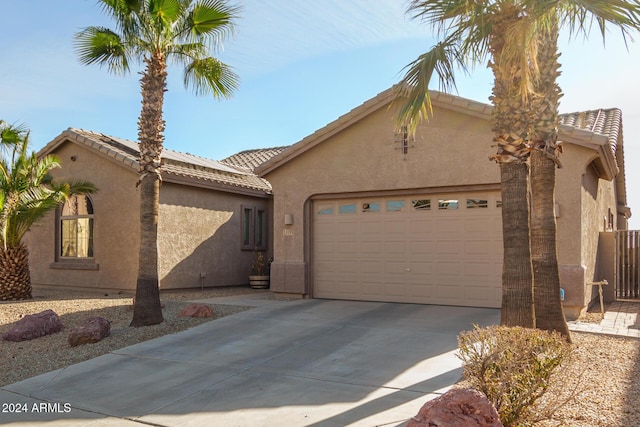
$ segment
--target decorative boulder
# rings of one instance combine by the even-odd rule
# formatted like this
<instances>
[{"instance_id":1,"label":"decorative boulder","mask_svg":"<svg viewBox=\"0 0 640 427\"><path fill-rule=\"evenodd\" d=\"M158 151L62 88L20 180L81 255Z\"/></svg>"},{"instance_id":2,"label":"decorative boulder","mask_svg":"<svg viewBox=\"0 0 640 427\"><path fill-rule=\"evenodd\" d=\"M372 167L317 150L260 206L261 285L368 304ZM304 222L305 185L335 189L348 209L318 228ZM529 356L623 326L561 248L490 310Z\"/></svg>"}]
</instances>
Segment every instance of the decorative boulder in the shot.
<instances>
[{"instance_id":1,"label":"decorative boulder","mask_svg":"<svg viewBox=\"0 0 640 427\"><path fill-rule=\"evenodd\" d=\"M62 324L59 317L54 311L49 309L39 313L24 316L22 319L18 320L10 330L1 335L3 340L17 342L30 340L51 334L60 332L62 328Z\"/></svg>"},{"instance_id":2,"label":"decorative boulder","mask_svg":"<svg viewBox=\"0 0 640 427\"><path fill-rule=\"evenodd\" d=\"M110 323L107 319L100 317L93 317L87 319L81 324L72 329L68 337L68 343L72 348L79 345L98 342L110 335Z\"/></svg>"},{"instance_id":3,"label":"decorative boulder","mask_svg":"<svg viewBox=\"0 0 640 427\"><path fill-rule=\"evenodd\" d=\"M428 402L422 407L417 415L410 419L406 427L503 427L498 413L493 405L483 394L478 391L470 389L453 389L439 397Z\"/></svg>"},{"instance_id":4,"label":"decorative boulder","mask_svg":"<svg viewBox=\"0 0 640 427\"><path fill-rule=\"evenodd\" d=\"M178 315L178 317L208 318L214 318L214 313L211 307L205 304L197 303L191 303L184 308Z\"/></svg>"}]
</instances>

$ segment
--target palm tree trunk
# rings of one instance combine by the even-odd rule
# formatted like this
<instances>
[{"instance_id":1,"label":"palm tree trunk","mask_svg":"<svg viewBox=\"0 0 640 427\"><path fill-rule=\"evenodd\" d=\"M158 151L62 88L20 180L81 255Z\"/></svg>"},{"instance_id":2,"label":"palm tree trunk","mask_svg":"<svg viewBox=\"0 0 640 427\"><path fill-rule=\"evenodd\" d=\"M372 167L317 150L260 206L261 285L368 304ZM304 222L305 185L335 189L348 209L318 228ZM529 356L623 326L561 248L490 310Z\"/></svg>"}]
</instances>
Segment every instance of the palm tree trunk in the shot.
<instances>
[{"instance_id":1,"label":"palm tree trunk","mask_svg":"<svg viewBox=\"0 0 640 427\"><path fill-rule=\"evenodd\" d=\"M147 326L162 323L163 319L159 293L157 236L159 193L159 181L155 174L147 174L142 180L139 187L141 204L140 211L141 237L139 255L139 265L133 319L130 326Z\"/></svg>"},{"instance_id":2,"label":"palm tree trunk","mask_svg":"<svg viewBox=\"0 0 640 427\"><path fill-rule=\"evenodd\" d=\"M531 155L531 186L532 198L531 221L531 250L534 279L534 292L536 327L540 329L556 331L571 341L570 334L562 306L560 295L560 283L556 241L557 237L557 227L554 210L556 166L560 164L556 157L559 151L557 143L557 135L559 100L562 94L556 80L560 74L559 69L557 41L558 33L557 21L549 32L543 33L538 52L538 63L540 71L540 78L536 85L536 94L531 103L533 112L537 119L533 140L534 149Z\"/></svg>"},{"instance_id":3,"label":"palm tree trunk","mask_svg":"<svg viewBox=\"0 0 640 427\"><path fill-rule=\"evenodd\" d=\"M534 306L532 286L532 270L529 241L529 213L528 168L526 164L513 162L500 164L502 195L503 256L501 326L519 326L531 328L535 327Z\"/></svg>"},{"instance_id":4,"label":"palm tree trunk","mask_svg":"<svg viewBox=\"0 0 640 427\"><path fill-rule=\"evenodd\" d=\"M134 307L134 312L131 326L147 326L162 323L163 319L159 293L158 252L157 238L159 199L161 155L164 137L163 133L165 125L162 114L164 95L166 88L166 62L164 56L159 54L146 60L147 65L141 81L142 101L142 109L139 120L140 162L140 220L141 231L138 274Z\"/></svg>"},{"instance_id":5,"label":"palm tree trunk","mask_svg":"<svg viewBox=\"0 0 640 427\"><path fill-rule=\"evenodd\" d=\"M5 301L14 300L32 299L32 289L30 277L28 257L28 250L25 244L21 244L15 247L0 248L0 300Z\"/></svg>"},{"instance_id":6,"label":"palm tree trunk","mask_svg":"<svg viewBox=\"0 0 640 427\"><path fill-rule=\"evenodd\" d=\"M531 246L534 280L534 292L536 323L537 328L547 330L556 331L570 340L570 335L562 307L560 296L560 282L557 256L556 235L557 228L554 212L554 193L556 170L556 164L543 151L536 149L531 153L531 183L533 199L531 213Z\"/></svg>"},{"instance_id":7,"label":"palm tree trunk","mask_svg":"<svg viewBox=\"0 0 640 427\"><path fill-rule=\"evenodd\" d=\"M530 115L526 114L526 106L522 95L518 89L522 73L521 64L514 64L505 59L504 50L508 42L505 38L509 27L518 23L521 18L518 8L513 5L507 6L494 24L489 45L492 59L489 65L494 75L494 85L491 98L494 106L492 113L492 129L495 135L494 140L497 145L497 153L490 158L500 163L502 202L503 257L501 324L507 326L535 327L533 291L533 279L530 249L528 168L526 162L530 152L527 139L530 127Z\"/></svg>"}]
</instances>

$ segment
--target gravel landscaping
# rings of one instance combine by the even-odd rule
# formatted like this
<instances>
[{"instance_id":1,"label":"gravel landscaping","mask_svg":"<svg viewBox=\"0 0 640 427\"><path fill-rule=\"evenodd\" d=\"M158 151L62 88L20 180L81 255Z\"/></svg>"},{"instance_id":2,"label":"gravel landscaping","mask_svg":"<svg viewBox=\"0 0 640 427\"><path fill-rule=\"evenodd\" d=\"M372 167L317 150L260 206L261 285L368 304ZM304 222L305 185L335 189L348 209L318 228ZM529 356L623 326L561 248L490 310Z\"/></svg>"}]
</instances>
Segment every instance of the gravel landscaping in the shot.
<instances>
[{"instance_id":1,"label":"gravel landscaping","mask_svg":"<svg viewBox=\"0 0 640 427\"><path fill-rule=\"evenodd\" d=\"M201 299L264 291L256 291L246 287L226 287L200 290L174 291L163 293L160 298L164 305L163 312L164 322L159 325L137 328L129 327L132 317L132 294L95 292L52 289L34 289L32 300L12 302L0 302L0 334L10 329L13 323L25 315L32 314L51 309L59 315L63 326L62 332L28 341L14 342L0 340L0 360L2 364L0 371L0 386L12 383L89 359L140 342L181 331L211 320L213 318L179 318L178 314L190 301ZM68 332L86 319L95 316L104 317L111 322L111 335L98 343L70 347L67 342ZM215 319L249 309L250 307L224 305L212 305Z\"/></svg>"},{"instance_id":2,"label":"gravel landscaping","mask_svg":"<svg viewBox=\"0 0 640 427\"><path fill-rule=\"evenodd\" d=\"M164 322L159 325L141 328L130 328L132 295L96 293L53 289L36 289L32 301L0 302L0 334L9 329L13 323L25 315L52 309L60 316L63 324L63 332L29 341L17 342L0 341L0 386L5 385L89 359L132 344L181 331L213 319L178 318L177 314L192 300L255 292L247 286L162 293ZM544 427L557 426L580 427L640 426L640 340L636 339L572 332L575 349L572 359L563 369L556 389L548 395L546 402L548 406L560 405L552 419L536 424ZM69 330L87 318L99 315L111 321L111 335L99 343L70 347L67 342ZM236 313L251 308L239 306L211 305L217 318ZM597 321L593 314L582 320Z\"/></svg>"}]
</instances>

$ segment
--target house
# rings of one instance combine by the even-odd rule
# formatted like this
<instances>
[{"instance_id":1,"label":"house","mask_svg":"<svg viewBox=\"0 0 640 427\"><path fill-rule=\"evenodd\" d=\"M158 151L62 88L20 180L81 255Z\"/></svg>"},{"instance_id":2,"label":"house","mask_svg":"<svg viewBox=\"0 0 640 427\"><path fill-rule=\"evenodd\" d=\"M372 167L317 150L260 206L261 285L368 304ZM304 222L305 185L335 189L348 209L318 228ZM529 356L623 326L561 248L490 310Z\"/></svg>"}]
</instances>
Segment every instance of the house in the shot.
<instances>
[{"instance_id":1,"label":"house","mask_svg":"<svg viewBox=\"0 0 640 427\"><path fill-rule=\"evenodd\" d=\"M89 196L74 197L61 208L40 221L27 235L32 283L37 285L126 290L135 290L139 255L139 195L135 187L138 177L138 145L134 142L84 130L69 128L39 151L39 155L56 154L63 167L52 171L55 179L91 181L99 188L98 192ZM282 148L249 151L237 154L224 163L170 150L163 150L163 182L160 189L158 239L160 285L162 290L247 284L255 249L267 251L271 187L268 182L252 173L254 165L280 152Z\"/></svg>"},{"instance_id":2,"label":"house","mask_svg":"<svg viewBox=\"0 0 640 427\"><path fill-rule=\"evenodd\" d=\"M393 88L383 92L258 166L255 173L269 181L273 189L273 227L274 261L271 267L271 290L278 293L318 298L420 303L500 308L501 302L502 242L499 166L487 159L493 152L489 105L433 91L434 114L430 121L419 126L414 138L405 132L394 132L395 105ZM566 317L575 319L595 297L590 284L609 271L598 256L600 232L626 229L630 211L626 204L621 111L614 109L563 115L559 138L563 143L562 168L557 171L556 203L558 254Z\"/></svg>"},{"instance_id":3,"label":"house","mask_svg":"<svg viewBox=\"0 0 640 427\"><path fill-rule=\"evenodd\" d=\"M491 145L490 105L433 91L434 116L419 126L414 138L406 132L394 132L396 108L393 89L388 89L292 146L243 151L220 162L170 150L163 150L163 182L160 192L158 239L161 290L246 284L255 249L266 251L275 258L271 266L271 291L280 294L303 297L490 307L501 306L502 238L499 166L487 159L496 151ZM90 180L102 190L92 196L75 198L40 222L28 235L33 284L38 285L134 290L137 274L139 238L139 198L136 192L138 145L134 142L80 129L67 129L38 153L58 155L63 167L54 171L56 178ZM606 279L613 284L616 244L612 231L625 230L630 213L626 198L621 111L615 108L562 115L559 138L563 143L562 168L557 170L556 215L558 226L558 256L566 317L575 318L599 295L590 283Z\"/></svg>"}]
</instances>

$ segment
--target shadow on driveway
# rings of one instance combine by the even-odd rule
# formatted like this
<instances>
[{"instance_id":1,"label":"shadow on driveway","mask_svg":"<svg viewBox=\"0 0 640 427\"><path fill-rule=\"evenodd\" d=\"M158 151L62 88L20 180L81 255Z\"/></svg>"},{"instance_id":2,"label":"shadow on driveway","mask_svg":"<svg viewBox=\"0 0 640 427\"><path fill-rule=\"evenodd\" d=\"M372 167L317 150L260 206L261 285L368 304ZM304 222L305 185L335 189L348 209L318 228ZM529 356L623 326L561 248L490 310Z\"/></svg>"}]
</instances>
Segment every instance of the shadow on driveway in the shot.
<instances>
[{"instance_id":1,"label":"shadow on driveway","mask_svg":"<svg viewBox=\"0 0 640 427\"><path fill-rule=\"evenodd\" d=\"M460 363L455 355L458 332L472 328L473 323L483 326L499 323L499 310L491 309L348 301L305 300L277 302L203 324L190 330L131 346L80 364L3 387L0 393L0 401L34 403L42 401L71 405L71 412L0 413L0 422L37 423L49 420L66 425L93 425L127 425L127 420L165 426L209 425L260 426L328 426L401 424L417 412L425 401L445 391L461 377Z\"/></svg>"}]
</instances>

